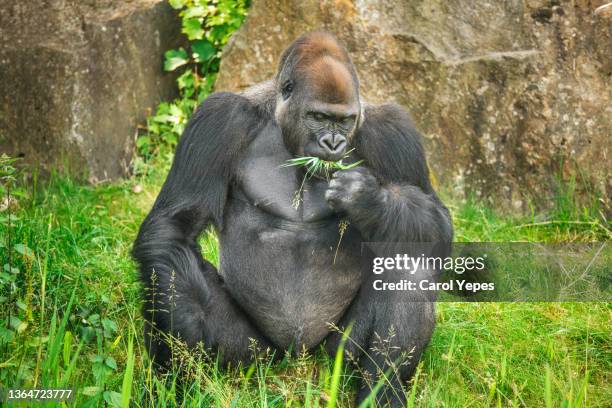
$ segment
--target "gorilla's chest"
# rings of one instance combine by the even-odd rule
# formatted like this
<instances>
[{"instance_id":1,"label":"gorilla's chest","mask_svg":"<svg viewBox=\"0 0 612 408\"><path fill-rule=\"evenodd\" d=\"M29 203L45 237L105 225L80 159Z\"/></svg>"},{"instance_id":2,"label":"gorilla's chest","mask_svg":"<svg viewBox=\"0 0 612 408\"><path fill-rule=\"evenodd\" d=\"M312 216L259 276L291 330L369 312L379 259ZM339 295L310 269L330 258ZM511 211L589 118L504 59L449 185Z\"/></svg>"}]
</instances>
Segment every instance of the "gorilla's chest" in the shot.
<instances>
[{"instance_id":1,"label":"gorilla's chest","mask_svg":"<svg viewBox=\"0 0 612 408\"><path fill-rule=\"evenodd\" d=\"M255 140L241 164L229 198L224 217L224 227L220 234L220 273L225 282L225 286L232 296L250 316L262 332L279 347L287 347L292 343L297 346L314 347L328 334L328 322L337 323L358 290L365 264L360 258L360 238L351 227L341 239L339 228L340 217L329 208L323 198L328 182L314 179L302 181L294 168L281 167L290 156L272 137L261 140ZM302 188L300 205L296 206L295 195Z\"/></svg>"},{"instance_id":2,"label":"gorilla's chest","mask_svg":"<svg viewBox=\"0 0 612 408\"><path fill-rule=\"evenodd\" d=\"M322 220L334 214L327 204L324 197L328 181L313 177L305 178L303 169L284 166L291 157L284 146L279 132L276 127L270 126L264 130L260 136L252 142L247 151L237 170L235 187L233 192L237 198L246 200L256 207L274 216L285 220L309 222Z\"/></svg>"}]
</instances>

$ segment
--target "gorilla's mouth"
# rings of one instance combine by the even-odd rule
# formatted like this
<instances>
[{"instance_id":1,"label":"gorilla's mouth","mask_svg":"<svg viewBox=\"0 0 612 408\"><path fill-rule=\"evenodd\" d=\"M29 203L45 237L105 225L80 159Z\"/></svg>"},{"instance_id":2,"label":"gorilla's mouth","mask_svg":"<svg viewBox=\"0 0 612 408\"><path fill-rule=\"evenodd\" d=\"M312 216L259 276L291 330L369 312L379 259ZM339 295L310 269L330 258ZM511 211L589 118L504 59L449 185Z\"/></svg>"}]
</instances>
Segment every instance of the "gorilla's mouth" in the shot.
<instances>
[{"instance_id":1,"label":"gorilla's mouth","mask_svg":"<svg viewBox=\"0 0 612 408\"><path fill-rule=\"evenodd\" d=\"M339 166L339 162L341 163L341 161L331 161L322 159L316 164L311 167L309 166L305 166L306 170L306 176L311 176L319 179L330 180L332 174L335 172L340 170Z\"/></svg>"},{"instance_id":2,"label":"gorilla's mouth","mask_svg":"<svg viewBox=\"0 0 612 408\"><path fill-rule=\"evenodd\" d=\"M334 172L340 170L349 170L361 164L363 160L348 164L344 164L343 160L347 159L350 154L354 149L349 150L342 158L336 161L330 161L314 156L306 156L293 158L288 160L280 167L304 167L306 171L305 177L315 177L329 179Z\"/></svg>"},{"instance_id":3,"label":"gorilla's mouth","mask_svg":"<svg viewBox=\"0 0 612 408\"><path fill-rule=\"evenodd\" d=\"M313 136L311 140L303 146L302 154L306 157L316 157L323 161L332 162L337 162L347 157L347 153L348 141L346 137L340 134L324 133L326 134Z\"/></svg>"}]
</instances>

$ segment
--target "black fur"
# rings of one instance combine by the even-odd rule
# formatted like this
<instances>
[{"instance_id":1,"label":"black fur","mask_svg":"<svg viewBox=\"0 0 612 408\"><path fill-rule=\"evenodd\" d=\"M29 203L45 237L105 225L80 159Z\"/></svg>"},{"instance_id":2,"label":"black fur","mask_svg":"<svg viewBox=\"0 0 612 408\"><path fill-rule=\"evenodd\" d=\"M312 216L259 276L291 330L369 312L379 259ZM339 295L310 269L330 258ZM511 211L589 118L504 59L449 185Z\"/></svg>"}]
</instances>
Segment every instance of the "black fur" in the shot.
<instances>
[{"instance_id":1,"label":"black fur","mask_svg":"<svg viewBox=\"0 0 612 408\"><path fill-rule=\"evenodd\" d=\"M360 156L364 158L368 166L383 186L385 205L365 208L355 214L355 221L363 224L362 232L366 232L371 241L404 242L451 242L453 233L449 212L442 204L431 186L424 150L419 135L405 111L397 105L384 105L365 108L365 121L356 134L355 147Z\"/></svg>"},{"instance_id":2,"label":"black fur","mask_svg":"<svg viewBox=\"0 0 612 408\"><path fill-rule=\"evenodd\" d=\"M223 211L235 158L257 131L259 121L255 110L245 98L229 93L217 93L206 99L193 116L177 148L175 159L166 181L150 213L142 224L133 249L133 255L140 262L141 279L145 286L144 318L150 323L144 332L151 356L161 366L168 365L171 351L159 333L170 334L183 340L191 347L201 341L213 349L223 348L227 359L239 360L248 357L248 337L259 339L262 345L267 343L243 317L239 307L223 291L219 277L214 267L202 257L197 240L203 229L209 225L221 230L223 226Z\"/></svg>"},{"instance_id":3,"label":"black fur","mask_svg":"<svg viewBox=\"0 0 612 408\"><path fill-rule=\"evenodd\" d=\"M207 98L192 118L180 142L169 175L135 242L133 253L140 266L145 292L144 316L148 323L145 334L151 357L162 368L172 360L172 351L163 337L168 334L181 339L191 347L201 342L225 362L250 361L249 343L252 338L261 346L283 351L289 347L311 349L325 342L329 352L334 353L341 335L331 332L327 323L353 327L347 351L374 380L389 367L388 362L411 350L412 358L389 376L389 383L379 392L378 401L400 406L405 402L402 385L411 375L434 329L434 306L425 295L373 291L372 252L362 248L365 241L450 243L452 236L451 218L431 187L424 152L417 133L404 110L394 105L368 106L357 114L352 131L335 125L336 118L328 118L324 128L328 138L344 137L354 149L352 160L363 159L361 167L334 173L332 182L316 177L304 180L304 170L281 166L307 143L315 143L314 151L321 151L320 135L308 130L304 113L320 102L308 90L308 67L303 61L315 61L321 55L329 55L347 67L354 92L344 92L347 101L337 120L352 116L360 104L352 65L342 47L329 35L315 32L300 39L284 54L276 81L261 84L241 94L216 93ZM219 235L221 264L218 270L202 258L197 239L206 227L213 227ZM364 355L362 351L372 350L378 338L392 334L390 356ZM338 227L344 218L351 223L340 241ZM370 390L363 384L357 401L365 399ZM293 207L295 191L303 192L298 208ZM302 88L282 86L290 79ZM420 271L421 276L434 276L437 271Z\"/></svg>"}]
</instances>

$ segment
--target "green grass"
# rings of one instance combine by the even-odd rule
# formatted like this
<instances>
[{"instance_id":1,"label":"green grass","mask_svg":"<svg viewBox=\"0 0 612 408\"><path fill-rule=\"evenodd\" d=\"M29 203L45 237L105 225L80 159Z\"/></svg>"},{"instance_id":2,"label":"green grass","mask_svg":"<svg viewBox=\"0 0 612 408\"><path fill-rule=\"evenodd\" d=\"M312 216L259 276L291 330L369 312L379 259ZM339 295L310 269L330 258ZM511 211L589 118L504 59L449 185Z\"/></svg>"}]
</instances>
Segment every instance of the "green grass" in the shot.
<instances>
[{"instance_id":1,"label":"green grass","mask_svg":"<svg viewBox=\"0 0 612 408\"><path fill-rule=\"evenodd\" d=\"M5 388L66 387L76 390L76 397L68 406L128 406L129 399L136 407L175 406L174 374L158 379L152 371L142 343L142 320L140 316L140 288L129 252L138 227L154 199L167 167L159 166L148 176L93 187L79 185L67 177L55 176L35 193L27 184L17 190L11 218L12 270L5 268L0 275L0 385ZM438 324L430 345L421 362L410 399L410 406L455 407L520 406L533 407L608 407L612 396L610 372L612 367L610 326L611 310L609 303L441 303L438 307ZM198 360L187 355L184 360L194 381L188 383L184 406L260 407L269 406L353 406L355 377L321 352L273 363L261 352L252 366L220 370L212 359ZM474 201L451 206L459 241L586 241L610 239L609 227L596 216L563 203L563 211L555 211L542 218L533 217L517 218L500 215ZM215 235L209 234L203 240L206 257L217 262ZM0 213L0 236L5 244L9 230L6 210ZM0 265L8 264L9 250L0 246ZM140 193L133 192L136 183L144 187Z\"/></svg>"},{"instance_id":2,"label":"green grass","mask_svg":"<svg viewBox=\"0 0 612 408\"><path fill-rule=\"evenodd\" d=\"M343 164L343 159L348 157L354 149L352 149L344 155L344 158L337 161L330 161L324 160L318 157L310 156L306 156L290 159L280 167L304 167L306 171L305 177L307 178L313 175L318 174L325 176L326 180L330 178L330 175L333 170L349 170L361 164L363 160L358 161L347 165Z\"/></svg>"}]
</instances>

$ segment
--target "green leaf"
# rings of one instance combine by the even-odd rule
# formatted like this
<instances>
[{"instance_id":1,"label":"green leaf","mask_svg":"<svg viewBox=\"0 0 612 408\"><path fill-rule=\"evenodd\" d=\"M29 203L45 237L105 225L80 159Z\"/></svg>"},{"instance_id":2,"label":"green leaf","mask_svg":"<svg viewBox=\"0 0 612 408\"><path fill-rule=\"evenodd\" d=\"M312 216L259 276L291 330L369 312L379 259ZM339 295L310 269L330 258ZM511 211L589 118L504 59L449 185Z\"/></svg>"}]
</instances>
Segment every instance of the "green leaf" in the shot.
<instances>
[{"instance_id":1,"label":"green leaf","mask_svg":"<svg viewBox=\"0 0 612 408\"><path fill-rule=\"evenodd\" d=\"M10 322L10 326L18 332L16 333L21 333L25 331L28 326L27 322L22 322L19 318L15 316L11 316Z\"/></svg>"},{"instance_id":2,"label":"green leaf","mask_svg":"<svg viewBox=\"0 0 612 408\"><path fill-rule=\"evenodd\" d=\"M89 387L85 387L81 390L81 394L88 396L94 396L98 394L102 391L102 388L97 386L87 386Z\"/></svg>"},{"instance_id":3,"label":"green leaf","mask_svg":"<svg viewBox=\"0 0 612 408\"><path fill-rule=\"evenodd\" d=\"M165 115L159 115L154 117L154 120L159 123L174 123L178 121L178 118L174 116L167 114L163 114Z\"/></svg>"},{"instance_id":4,"label":"green leaf","mask_svg":"<svg viewBox=\"0 0 612 408\"><path fill-rule=\"evenodd\" d=\"M114 370L115 370L117 369L117 365L115 360L114 358L109 356L109 357L106 358L105 362L106 366Z\"/></svg>"},{"instance_id":5,"label":"green leaf","mask_svg":"<svg viewBox=\"0 0 612 408\"><path fill-rule=\"evenodd\" d=\"M191 6L193 7L189 7L183 12L182 16L187 19L205 17L208 13L208 9L202 6Z\"/></svg>"},{"instance_id":6,"label":"green leaf","mask_svg":"<svg viewBox=\"0 0 612 408\"><path fill-rule=\"evenodd\" d=\"M198 40L193 43L191 47L192 47L192 53L194 58L196 62L204 62L209 60L216 55L216 50L212 44L206 40Z\"/></svg>"},{"instance_id":7,"label":"green leaf","mask_svg":"<svg viewBox=\"0 0 612 408\"><path fill-rule=\"evenodd\" d=\"M177 10L182 8L186 6L188 2L187 0L169 0L169 3L172 8Z\"/></svg>"},{"instance_id":8,"label":"green leaf","mask_svg":"<svg viewBox=\"0 0 612 408\"><path fill-rule=\"evenodd\" d=\"M93 357L92 360L93 363L103 363L104 361L104 357L101 355L97 355Z\"/></svg>"},{"instance_id":9,"label":"green leaf","mask_svg":"<svg viewBox=\"0 0 612 408\"><path fill-rule=\"evenodd\" d=\"M105 391L103 395L106 402L109 405L116 408L120 408L122 406L121 402L122 402L120 393L113 391Z\"/></svg>"},{"instance_id":10,"label":"green leaf","mask_svg":"<svg viewBox=\"0 0 612 408\"><path fill-rule=\"evenodd\" d=\"M97 314L92 314L87 317L87 321L88 321L90 325L94 326L98 326L99 322L100 322L100 318L99 314L95 313Z\"/></svg>"},{"instance_id":11,"label":"green leaf","mask_svg":"<svg viewBox=\"0 0 612 408\"><path fill-rule=\"evenodd\" d=\"M33 250L28 247L24 244L19 243L21 244L16 244L14 247L17 252L29 258L33 258L34 254Z\"/></svg>"},{"instance_id":12,"label":"green leaf","mask_svg":"<svg viewBox=\"0 0 612 408\"><path fill-rule=\"evenodd\" d=\"M36 347L40 346L46 343L48 343L50 337L46 336L33 336L35 337L30 337L26 340L26 344L29 346Z\"/></svg>"},{"instance_id":13,"label":"green leaf","mask_svg":"<svg viewBox=\"0 0 612 408\"><path fill-rule=\"evenodd\" d=\"M19 269L16 267L11 267L7 262L5 265L4 263L3 269L7 272L14 274L18 274L19 273Z\"/></svg>"},{"instance_id":14,"label":"green leaf","mask_svg":"<svg viewBox=\"0 0 612 408\"><path fill-rule=\"evenodd\" d=\"M12 341L14 337L14 332L4 327L0 327L0 345L2 345L8 343Z\"/></svg>"},{"instance_id":15,"label":"green leaf","mask_svg":"<svg viewBox=\"0 0 612 408\"><path fill-rule=\"evenodd\" d=\"M95 379L99 382L103 382L106 378L112 371L106 364L102 363L94 363L92 366L92 371Z\"/></svg>"},{"instance_id":16,"label":"green leaf","mask_svg":"<svg viewBox=\"0 0 612 408\"><path fill-rule=\"evenodd\" d=\"M170 112L169 111L170 103L168 102L164 102L160 103L157 110L156 115L159 115Z\"/></svg>"},{"instance_id":17,"label":"green leaf","mask_svg":"<svg viewBox=\"0 0 612 408\"><path fill-rule=\"evenodd\" d=\"M25 303L19 300L18 299L15 303L19 309L21 309L23 311L27 311L27 307Z\"/></svg>"},{"instance_id":18,"label":"green leaf","mask_svg":"<svg viewBox=\"0 0 612 408\"><path fill-rule=\"evenodd\" d=\"M175 134L167 134L165 137L166 141L168 144L173 146L177 144L178 140L177 135ZM181 134L184 128L182 130L180 126L179 129Z\"/></svg>"},{"instance_id":19,"label":"green leaf","mask_svg":"<svg viewBox=\"0 0 612 408\"><path fill-rule=\"evenodd\" d=\"M160 132L160 126L152 121L151 120L149 124L148 122L147 128L149 132L155 135L158 135Z\"/></svg>"},{"instance_id":20,"label":"green leaf","mask_svg":"<svg viewBox=\"0 0 612 408\"><path fill-rule=\"evenodd\" d=\"M198 40L203 38L204 32L200 20L196 18L189 18L183 20L182 32L187 35L189 40Z\"/></svg>"},{"instance_id":21,"label":"green leaf","mask_svg":"<svg viewBox=\"0 0 612 408\"><path fill-rule=\"evenodd\" d=\"M138 138L136 142L136 146L139 148L141 148L144 146L148 146L150 143L150 137L146 136L142 136Z\"/></svg>"},{"instance_id":22,"label":"green leaf","mask_svg":"<svg viewBox=\"0 0 612 408\"><path fill-rule=\"evenodd\" d=\"M186 70L184 73L177 78L177 83L179 87L179 89L192 88L194 85L195 81L194 77L193 72L192 70ZM195 53L194 56L197 62L198 61L195 57Z\"/></svg>"},{"instance_id":23,"label":"green leaf","mask_svg":"<svg viewBox=\"0 0 612 408\"><path fill-rule=\"evenodd\" d=\"M183 111L179 106L175 104L171 104L169 108L169 114L175 117L180 118L184 116L184 112Z\"/></svg>"},{"instance_id":24,"label":"green leaf","mask_svg":"<svg viewBox=\"0 0 612 408\"><path fill-rule=\"evenodd\" d=\"M170 50L165 53L164 70L167 71L174 71L175 69L188 63L188 56L186 51L182 48L176 50Z\"/></svg>"},{"instance_id":25,"label":"green leaf","mask_svg":"<svg viewBox=\"0 0 612 408\"><path fill-rule=\"evenodd\" d=\"M102 319L102 325L104 329L104 333L105 337L110 337L115 333L117 332L118 328L117 323L109 319Z\"/></svg>"}]
</instances>

